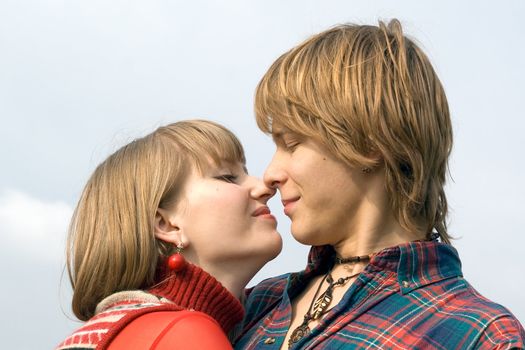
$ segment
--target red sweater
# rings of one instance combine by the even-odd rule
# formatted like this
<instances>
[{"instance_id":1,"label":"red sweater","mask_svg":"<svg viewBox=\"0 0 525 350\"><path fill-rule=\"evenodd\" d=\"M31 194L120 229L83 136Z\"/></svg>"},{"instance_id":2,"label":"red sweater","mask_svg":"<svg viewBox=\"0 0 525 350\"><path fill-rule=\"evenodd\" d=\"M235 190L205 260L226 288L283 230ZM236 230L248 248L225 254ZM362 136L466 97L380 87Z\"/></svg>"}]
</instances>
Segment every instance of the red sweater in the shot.
<instances>
[{"instance_id":1,"label":"red sweater","mask_svg":"<svg viewBox=\"0 0 525 350\"><path fill-rule=\"evenodd\" d=\"M206 338L208 334L219 334L221 329L227 333L234 325L242 320L244 313L243 308L239 301L213 277L195 265L188 264L183 271L176 273L160 274L159 283L147 291L126 291L113 294L101 301L97 306L94 316L70 336L57 346L57 350L76 349L107 349L110 343L125 329L125 333L129 334L134 325L139 330L141 320L146 320L147 314L163 311L182 311L171 315L171 319L184 320L184 322L177 321L176 327L172 326L176 322L160 323L158 333L169 333L164 338L164 343L170 339L177 340L177 345L174 349L187 348L179 342L182 338L187 344L197 339L188 335L188 328L202 325L206 327L206 332L199 332L199 338ZM157 313L163 315L170 319L170 313ZM116 343L122 340L122 336L117 339ZM153 347L149 348L161 349L162 347ZM158 345L158 338L154 343ZM191 310L192 312L180 310ZM138 331L137 337L141 335Z\"/></svg>"}]
</instances>

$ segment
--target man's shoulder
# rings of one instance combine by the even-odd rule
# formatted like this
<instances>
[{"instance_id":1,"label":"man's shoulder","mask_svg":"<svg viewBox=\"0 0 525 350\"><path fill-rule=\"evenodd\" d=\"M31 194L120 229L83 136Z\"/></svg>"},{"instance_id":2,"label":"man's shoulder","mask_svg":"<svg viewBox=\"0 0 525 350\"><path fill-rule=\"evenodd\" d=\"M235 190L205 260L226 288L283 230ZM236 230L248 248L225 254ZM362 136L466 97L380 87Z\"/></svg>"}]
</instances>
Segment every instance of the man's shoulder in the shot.
<instances>
[{"instance_id":1,"label":"man's shoulder","mask_svg":"<svg viewBox=\"0 0 525 350\"><path fill-rule=\"evenodd\" d=\"M505 307L487 298L480 293L465 279L461 278L446 283L447 287L439 291L440 297L436 299L435 305L433 305L436 324L433 331L435 336L440 330L450 334L450 329L461 329L463 333L458 342L464 342L468 339L476 349L523 348L525 339L525 331L516 317ZM453 337L449 336L449 341L453 341Z\"/></svg>"},{"instance_id":2,"label":"man's shoulder","mask_svg":"<svg viewBox=\"0 0 525 350\"><path fill-rule=\"evenodd\" d=\"M484 296L473 287L468 281L461 277L456 284L459 288L457 293L455 293L454 298L450 299L444 306L448 308L475 315L478 320L484 320L488 321L507 316L513 316L511 312L505 307L498 303L491 300Z\"/></svg>"}]
</instances>

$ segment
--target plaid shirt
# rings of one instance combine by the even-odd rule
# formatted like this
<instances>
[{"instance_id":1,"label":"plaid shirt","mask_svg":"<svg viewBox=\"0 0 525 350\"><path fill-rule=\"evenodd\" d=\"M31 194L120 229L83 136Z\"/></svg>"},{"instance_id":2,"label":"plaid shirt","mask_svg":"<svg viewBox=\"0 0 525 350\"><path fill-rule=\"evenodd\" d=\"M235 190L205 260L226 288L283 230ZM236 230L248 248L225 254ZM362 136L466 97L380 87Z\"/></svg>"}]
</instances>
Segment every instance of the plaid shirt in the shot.
<instances>
[{"instance_id":1,"label":"plaid shirt","mask_svg":"<svg viewBox=\"0 0 525 350\"><path fill-rule=\"evenodd\" d=\"M461 265L457 252L452 246L436 242L414 242L383 250L373 257L368 265L349 289L340 302L321 319L319 325L291 348L296 349L519 349L524 347L525 331L518 321L507 309L481 296L462 276ZM312 248L306 270L265 280L247 292L246 314L242 330L235 344L235 349L279 349L282 345L291 320L291 300L301 292L313 277L326 272L334 258L334 251L330 246Z\"/></svg>"}]
</instances>

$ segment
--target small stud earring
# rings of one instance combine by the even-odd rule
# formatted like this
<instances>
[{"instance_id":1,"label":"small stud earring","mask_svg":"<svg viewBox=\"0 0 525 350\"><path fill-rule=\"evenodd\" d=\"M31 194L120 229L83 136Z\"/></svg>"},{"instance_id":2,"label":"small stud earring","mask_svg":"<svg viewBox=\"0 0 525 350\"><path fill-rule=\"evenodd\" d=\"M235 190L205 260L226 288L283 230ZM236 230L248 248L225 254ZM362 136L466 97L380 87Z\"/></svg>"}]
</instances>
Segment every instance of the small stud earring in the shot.
<instances>
[{"instance_id":1,"label":"small stud earring","mask_svg":"<svg viewBox=\"0 0 525 350\"><path fill-rule=\"evenodd\" d=\"M440 237L440 234L437 232L434 231L430 233L430 239L431 241L435 241L437 242Z\"/></svg>"},{"instance_id":2,"label":"small stud earring","mask_svg":"<svg viewBox=\"0 0 525 350\"><path fill-rule=\"evenodd\" d=\"M173 271L178 272L179 272L184 269L186 265L186 261L182 253L184 246L182 242L177 245L175 253L168 257L167 262L168 268Z\"/></svg>"},{"instance_id":3,"label":"small stud earring","mask_svg":"<svg viewBox=\"0 0 525 350\"><path fill-rule=\"evenodd\" d=\"M363 173L367 174L371 173L372 169L369 167L365 167L361 169Z\"/></svg>"}]
</instances>

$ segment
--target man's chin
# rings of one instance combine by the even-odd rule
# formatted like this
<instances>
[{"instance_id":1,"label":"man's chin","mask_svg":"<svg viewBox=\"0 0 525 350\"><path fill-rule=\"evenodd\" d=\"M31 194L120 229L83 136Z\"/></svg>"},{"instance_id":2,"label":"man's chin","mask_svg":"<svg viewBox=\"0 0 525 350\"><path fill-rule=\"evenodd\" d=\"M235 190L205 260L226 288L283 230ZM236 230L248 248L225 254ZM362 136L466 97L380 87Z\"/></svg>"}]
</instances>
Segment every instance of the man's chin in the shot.
<instances>
[{"instance_id":1,"label":"man's chin","mask_svg":"<svg viewBox=\"0 0 525 350\"><path fill-rule=\"evenodd\" d=\"M301 230L300 228L294 227L293 222L291 228L291 233L294 239L298 242L304 245L313 246L317 245L321 245L324 243L321 243L319 238L319 234L314 232L311 230L307 230L305 229Z\"/></svg>"}]
</instances>

